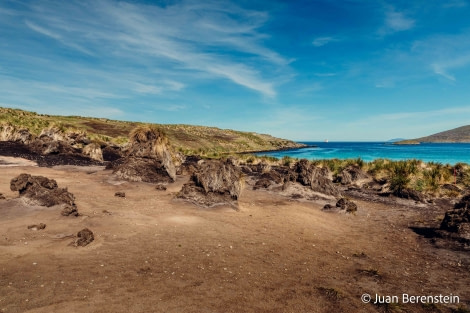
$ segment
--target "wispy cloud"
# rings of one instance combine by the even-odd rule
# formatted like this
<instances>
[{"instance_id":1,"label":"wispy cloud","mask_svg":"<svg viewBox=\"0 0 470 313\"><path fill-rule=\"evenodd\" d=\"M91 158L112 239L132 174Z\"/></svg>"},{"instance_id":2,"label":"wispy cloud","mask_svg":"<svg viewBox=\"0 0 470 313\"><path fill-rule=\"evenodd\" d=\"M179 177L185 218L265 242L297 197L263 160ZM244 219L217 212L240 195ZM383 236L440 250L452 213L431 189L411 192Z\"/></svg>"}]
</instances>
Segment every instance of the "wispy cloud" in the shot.
<instances>
[{"instance_id":1,"label":"wispy cloud","mask_svg":"<svg viewBox=\"0 0 470 313\"><path fill-rule=\"evenodd\" d=\"M276 96L275 80L265 74L269 68L279 69L287 66L290 61L263 45L266 35L258 31L269 18L265 12L246 10L226 1L203 2L187 1L178 2L164 7L105 0L97 1L69 2L33 6L25 23L27 27L36 32L53 39L81 53L93 54L97 58L107 57L148 66L154 71L172 69L183 77L189 72L201 72L212 78L222 78L271 98ZM133 89L138 92L161 93L160 87L145 87L138 85ZM168 88L173 91L182 89L184 84L177 88Z\"/></svg>"},{"instance_id":2,"label":"wispy cloud","mask_svg":"<svg viewBox=\"0 0 470 313\"><path fill-rule=\"evenodd\" d=\"M63 38L63 36L59 34L28 21L25 21L25 25L29 27L32 30L38 33L59 41L63 44L79 51L86 54L91 55L93 54L88 50L75 43Z\"/></svg>"},{"instance_id":3,"label":"wispy cloud","mask_svg":"<svg viewBox=\"0 0 470 313\"><path fill-rule=\"evenodd\" d=\"M442 6L445 8L460 8L465 7L468 5L467 1L463 0L447 0L449 1L445 1L445 2Z\"/></svg>"},{"instance_id":4,"label":"wispy cloud","mask_svg":"<svg viewBox=\"0 0 470 313\"><path fill-rule=\"evenodd\" d=\"M411 50L415 57L422 62L427 62L427 65L434 73L451 81L457 81L457 77L451 71L456 71L470 66L470 31L465 32L460 34L442 35L437 35L424 40L416 41L413 45Z\"/></svg>"},{"instance_id":5,"label":"wispy cloud","mask_svg":"<svg viewBox=\"0 0 470 313\"><path fill-rule=\"evenodd\" d=\"M385 13L385 17L384 26L379 30L379 34L385 35L397 32L409 30L415 26L415 20L408 17L402 12L397 11L393 8L388 8Z\"/></svg>"},{"instance_id":6,"label":"wispy cloud","mask_svg":"<svg viewBox=\"0 0 470 313\"><path fill-rule=\"evenodd\" d=\"M314 45L312 46L319 47L324 46L332 42L340 41L338 40L340 39L333 37L317 37L319 38L315 38L312 43Z\"/></svg>"},{"instance_id":7,"label":"wispy cloud","mask_svg":"<svg viewBox=\"0 0 470 313\"><path fill-rule=\"evenodd\" d=\"M449 70L462 68L467 66L470 65L470 55L466 55L453 59L451 59L431 64L431 66L433 70L436 74L440 75L452 81L456 81L456 79L453 75L449 74Z\"/></svg>"}]
</instances>

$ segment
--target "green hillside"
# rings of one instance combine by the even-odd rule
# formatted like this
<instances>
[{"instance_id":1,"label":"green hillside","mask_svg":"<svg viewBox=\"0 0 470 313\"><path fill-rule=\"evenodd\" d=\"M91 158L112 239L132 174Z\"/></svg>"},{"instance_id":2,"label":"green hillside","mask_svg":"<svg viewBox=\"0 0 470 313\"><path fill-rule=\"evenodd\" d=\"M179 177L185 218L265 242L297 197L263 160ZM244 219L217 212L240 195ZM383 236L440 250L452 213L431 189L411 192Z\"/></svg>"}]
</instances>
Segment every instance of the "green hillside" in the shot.
<instances>
[{"instance_id":1,"label":"green hillside","mask_svg":"<svg viewBox=\"0 0 470 313\"><path fill-rule=\"evenodd\" d=\"M438 143L470 143L470 125L468 125L437 133L429 136L408 140L397 142L397 144L417 144L421 142Z\"/></svg>"},{"instance_id":2,"label":"green hillside","mask_svg":"<svg viewBox=\"0 0 470 313\"><path fill-rule=\"evenodd\" d=\"M247 152L282 149L300 147L304 145L292 141L273 137L269 135L211 127L176 124L155 124L163 129L167 134L172 145L178 150L186 154L199 153L197 154L216 155L226 153ZM0 124L10 124L17 127L26 128L34 135L39 135L43 129L55 125L64 131L71 130L84 130L91 139L119 144L125 143L130 130L143 123L112 120L103 118L98 118L74 116L62 116L39 114L18 109L0 108Z\"/></svg>"}]
</instances>

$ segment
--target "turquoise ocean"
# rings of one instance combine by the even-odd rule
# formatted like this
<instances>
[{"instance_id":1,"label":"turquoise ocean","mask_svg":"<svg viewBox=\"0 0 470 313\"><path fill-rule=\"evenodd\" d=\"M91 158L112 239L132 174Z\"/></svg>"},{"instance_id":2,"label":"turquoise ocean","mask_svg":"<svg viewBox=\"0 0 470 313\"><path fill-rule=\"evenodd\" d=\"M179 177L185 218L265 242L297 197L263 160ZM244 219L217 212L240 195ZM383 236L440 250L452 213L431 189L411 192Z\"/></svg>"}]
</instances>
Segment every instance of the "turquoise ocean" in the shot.
<instances>
[{"instance_id":1,"label":"turquoise ocean","mask_svg":"<svg viewBox=\"0 0 470 313\"><path fill-rule=\"evenodd\" d=\"M360 158L366 161L372 161L378 158L383 158L393 160L397 160L418 159L427 162L436 162L453 165L460 162L466 163L470 164L470 143L422 143L418 145L395 145L391 143L377 142L301 142L310 145L315 145L317 147L258 153L257 155L266 155L281 158L285 156L289 156L295 158L303 158L311 160L328 159L343 159Z\"/></svg>"}]
</instances>

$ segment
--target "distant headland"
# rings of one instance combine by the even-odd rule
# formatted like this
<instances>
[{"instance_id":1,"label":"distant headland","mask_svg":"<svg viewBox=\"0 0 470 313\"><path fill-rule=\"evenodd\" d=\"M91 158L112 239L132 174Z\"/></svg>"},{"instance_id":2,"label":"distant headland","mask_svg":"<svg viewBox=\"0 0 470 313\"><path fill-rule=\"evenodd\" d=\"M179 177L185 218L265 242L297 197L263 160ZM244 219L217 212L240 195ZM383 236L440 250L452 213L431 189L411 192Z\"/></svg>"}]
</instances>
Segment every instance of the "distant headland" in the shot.
<instances>
[{"instance_id":1,"label":"distant headland","mask_svg":"<svg viewBox=\"0 0 470 313\"><path fill-rule=\"evenodd\" d=\"M404 140L395 142L395 144L406 145L410 145L424 143L470 143L470 125L465 125L467 126L463 126L449 130L441 132L424 137L413 139Z\"/></svg>"}]
</instances>

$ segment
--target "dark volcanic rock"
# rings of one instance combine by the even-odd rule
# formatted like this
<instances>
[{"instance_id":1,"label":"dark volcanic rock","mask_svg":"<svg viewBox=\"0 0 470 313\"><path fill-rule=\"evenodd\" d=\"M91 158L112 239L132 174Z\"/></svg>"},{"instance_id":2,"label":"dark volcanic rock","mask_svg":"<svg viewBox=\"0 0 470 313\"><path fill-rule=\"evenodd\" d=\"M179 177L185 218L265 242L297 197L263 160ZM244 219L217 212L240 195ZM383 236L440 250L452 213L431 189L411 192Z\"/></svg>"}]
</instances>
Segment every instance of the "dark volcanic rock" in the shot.
<instances>
[{"instance_id":1,"label":"dark volcanic rock","mask_svg":"<svg viewBox=\"0 0 470 313\"><path fill-rule=\"evenodd\" d=\"M325 204L323 208L323 210L332 210L334 207L330 204Z\"/></svg>"},{"instance_id":2,"label":"dark volcanic rock","mask_svg":"<svg viewBox=\"0 0 470 313\"><path fill-rule=\"evenodd\" d=\"M162 163L159 160L151 158L146 158L126 157L128 158L119 159L113 163L114 168L113 172L119 177L131 181L140 181L154 183L170 183L174 181L173 179L166 170Z\"/></svg>"},{"instance_id":3,"label":"dark volcanic rock","mask_svg":"<svg viewBox=\"0 0 470 313\"><path fill-rule=\"evenodd\" d=\"M121 158L122 156L121 152L119 147L118 147L107 146L102 149L103 160L106 161L115 161Z\"/></svg>"},{"instance_id":4,"label":"dark volcanic rock","mask_svg":"<svg viewBox=\"0 0 470 313\"><path fill-rule=\"evenodd\" d=\"M264 178L260 178L255 184L255 186L253 188L254 190L262 188L266 189L272 185L272 181L270 179Z\"/></svg>"},{"instance_id":5,"label":"dark volcanic rock","mask_svg":"<svg viewBox=\"0 0 470 313\"><path fill-rule=\"evenodd\" d=\"M173 182L176 178L176 168L173 155L169 145L168 140L164 133L160 129L149 126L140 126L131 131L130 136L130 145L124 158L118 159L113 162L109 166L118 177L132 181L141 181L155 183L168 183Z\"/></svg>"},{"instance_id":6,"label":"dark volcanic rock","mask_svg":"<svg viewBox=\"0 0 470 313\"><path fill-rule=\"evenodd\" d=\"M349 166L345 168L335 177L334 183L340 183L343 185L347 185L352 184L356 182L361 179L364 179L369 178L369 175L356 166Z\"/></svg>"},{"instance_id":7,"label":"dark volcanic rock","mask_svg":"<svg viewBox=\"0 0 470 313\"><path fill-rule=\"evenodd\" d=\"M58 188L56 181L42 176L33 176L23 173L11 180L10 185L10 189L13 191L18 191L20 196L27 198L39 205L48 207L61 204L66 204L71 206L75 206L74 201L74 196L65 188Z\"/></svg>"},{"instance_id":8,"label":"dark volcanic rock","mask_svg":"<svg viewBox=\"0 0 470 313\"><path fill-rule=\"evenodd\" d=\"M295 164L294 169L295 173L297 173L297 182L298 182L305 186L309 186L312 190L318 192L328 195L336 196L340 196L340 192L330 179L328 177L328 170L325 168L316 167L306 159L302 159Z\"/></svg>"},{"instance_id":9,"label":"dark volcanic rock","mask_svg":"<svg viewBox=\"0 0 470 313\"><path fill-rule=\"evenodd\" d=\"M103 163L92 159L88 157L81 154L79 150L73 150L73 153L61 154L53 154L43 155L32 150L31 147L20 142L0 141L0 155L25 158L29 160L36 161L40 167L44 167L60 165L74 165L81 166L98 165L102 165Z\"/></svg>"},{"instance_id":10,"label":"dark volcanic rock","mask_svg":"<svg viewBox=\"0 0 470 313\"><path fill-rule=\"evenodd\" d=\"M243 187L243 179L241 171L238 167L234 166L230 160L207 160L198 165L196 172L191 176L191 180L183 186L177 197L191 201L199 205L208 207L219 204L227 203L231 203L239 198Z\"/></svg>"},{"instance_id":11,"label":"dark volcanic rock","mask_svg":"<svg viewBox=\"0 0 470 313\"><path fill-rule=\"evenodd\" d=\"M445 231L457 233L466 239L470 239L470 194L465 196L456 204L452 210L446 212L445 216L441 224L440 229Z\"/></svg>"},{"instance_id":12,"label":"dark volcanic rock","mask_svg":"<svg viewBox=\"0 0 470 313\"><path fill-rule=\"evenodd\" d=\"M84 229L78 232L77 237L78 237L74 244L77 246L85 246L91 243L94 239L94 235L92 231L87 228Z\"/></svg>"},{"instance_id":13,"label":"dark volcanic rock","mask_svg":"<svg viewBox=\"0 0 470 313\"><path fill-rule=\"evenodd\" d=\"M115 195L117 197L122 197L122 198L126 197L125 192L116 192Z\"/></svg>"},{"instance_id":14,"label":"dark volcanic rock","mask_svg":"<svg viewBox=\"0 0 470 313\"><path fill-rule=\"evenodd\" d=\"M404 189L399 189L394 191L392 194L397 197L407 199L416 200L414 201L424 202L424 196L420 193L418 191L407 188L402 188Z\"/></svg>"},{"instance_id":15,"label":"dark volcanic rock","mask_svg":"<svg viewBox=\"0 0 470 313\"><path fill-rule=\"evenodd\" d=\"M61 212L61 215L66 216L72 216L76 217L79 216L78 210L77 210L76 206L69 205L65 205Z\"/></svg>"},{"instance_id":16,"label":"dark volcanic rock","mask_svg":"<svg viewBox=\"0 0 470 313\"><path fill-rule=\"evenodd\" d=\"M346 210L346 212L351 213L356 212L357 210L357 204L352 201L345 198L342 198L337 201L336 206L342 210Z\"/></svg>"}]
</instances>

